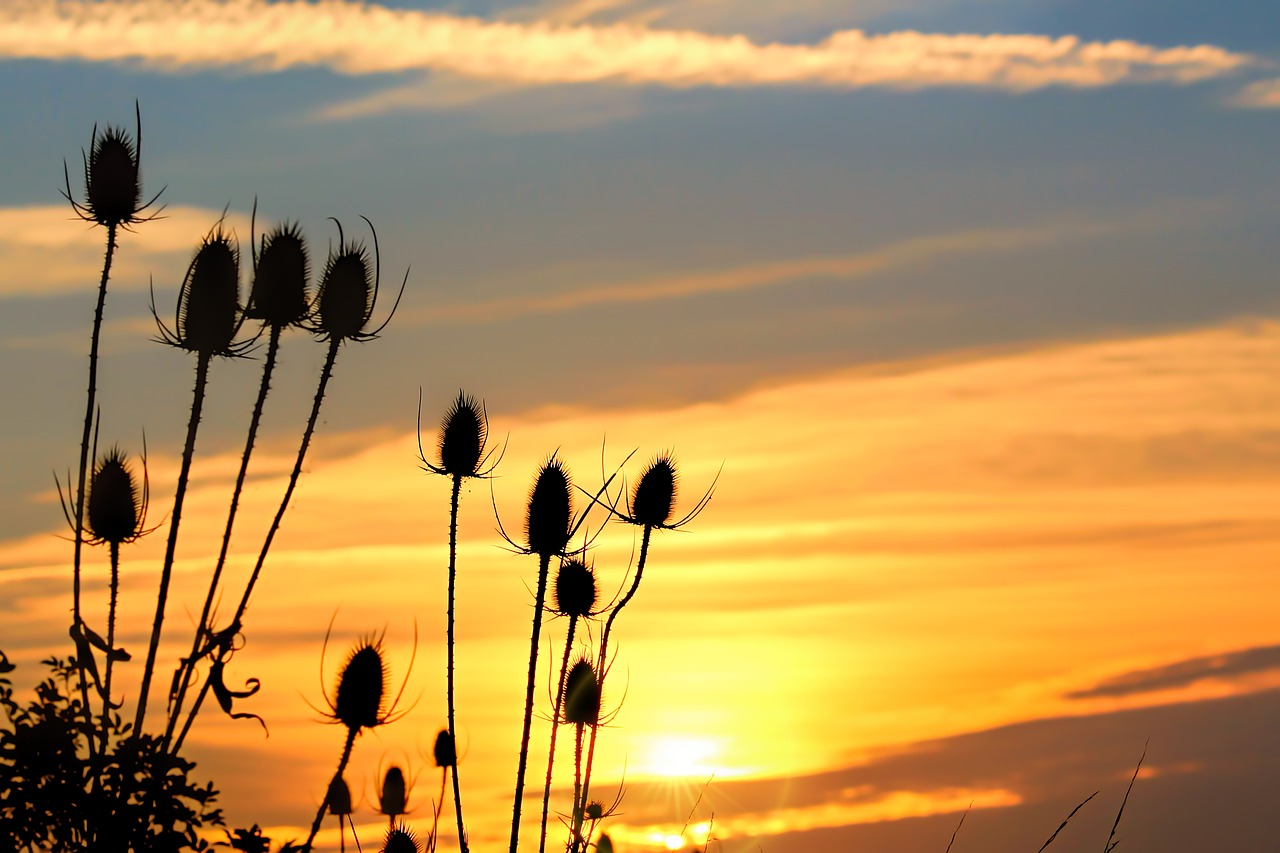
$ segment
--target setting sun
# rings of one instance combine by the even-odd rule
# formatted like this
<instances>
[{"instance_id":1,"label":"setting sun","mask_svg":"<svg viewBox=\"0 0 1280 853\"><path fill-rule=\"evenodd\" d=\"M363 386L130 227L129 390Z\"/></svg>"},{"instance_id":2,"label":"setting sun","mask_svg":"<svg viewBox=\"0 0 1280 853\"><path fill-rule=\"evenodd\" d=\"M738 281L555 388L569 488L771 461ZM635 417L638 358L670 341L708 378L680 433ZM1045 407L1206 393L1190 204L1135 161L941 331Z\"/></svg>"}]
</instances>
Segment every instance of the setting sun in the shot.
<instances>
[{"instance_id":1,"label":"setting sun","mask_svg":"<svg viewBox=\"0 0 1280 853\"><path fill-rule=\"evenodd\" d=\"M678 736L662 736L654 739L648 746L645 762L639 770L644 774L669 778L706 777L718 770L711 759L718 756L721 750L717 742L706 738Z\"/></svg>"}]
</instances>

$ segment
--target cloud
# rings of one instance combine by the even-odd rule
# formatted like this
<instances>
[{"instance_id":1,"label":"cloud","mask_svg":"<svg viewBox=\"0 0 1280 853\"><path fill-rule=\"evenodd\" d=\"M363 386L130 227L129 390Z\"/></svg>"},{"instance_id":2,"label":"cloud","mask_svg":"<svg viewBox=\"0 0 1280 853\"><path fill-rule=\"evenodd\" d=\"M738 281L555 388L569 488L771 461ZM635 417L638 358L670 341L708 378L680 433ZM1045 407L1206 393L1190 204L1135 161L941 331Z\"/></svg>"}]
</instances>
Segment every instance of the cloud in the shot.
<instances>
[{"instance_id":1,"label":"cloud","mask_svg":"<svg viewBox=\"0 0 1280 853\"><path fill-rule=\"evenodd\" d=\"M1236 106L1258 109L1280 109L1280 79L1266 79L1256 81L1248 85L1236 95L1232 102Z\"/></svg>"},{"instance_id":2,"label":"cloud","mask_svg":"<svg viewBox=\"0 0 1280 853\"><path fill-rule=\"evenodd\" d=\"M1093 687L1068 693L1067 698L1078 699L1127 696L1185 687L1210 679L1232 679L1280 669L1280 645L1245 649L1228 653L1185 660L1164 666L1130 672L1104 681Z\"/></svg>"},{"instance_id":3,"label":"cloud","mask_svg":"<svg viewBox=\"0 0 1280 853\"><path fill-rule=\"evenodd\" d=\"M317 2L119 0L92 3L79 0L19 0L0 10L0 57L107 62L135 61L163 71L242 66L266 73L301 66L319 66L352 75L423 71L526 85L602 83L672 87L811 86L849 89L865 87L980 87L1021 92L1047 87L1092 88L1129 83L1186 84L1232 74L1257 63L1253 57L1210 45L1158 47L1132 41L1086 42L1074 36L999 34L934 34L908 31L874 34L855 29L836 31L817 43L756 43L742 34L716 35L690 30L655 29L639 23L583 24L499 21L337 0Z\"/></svg>"}]
</instances>

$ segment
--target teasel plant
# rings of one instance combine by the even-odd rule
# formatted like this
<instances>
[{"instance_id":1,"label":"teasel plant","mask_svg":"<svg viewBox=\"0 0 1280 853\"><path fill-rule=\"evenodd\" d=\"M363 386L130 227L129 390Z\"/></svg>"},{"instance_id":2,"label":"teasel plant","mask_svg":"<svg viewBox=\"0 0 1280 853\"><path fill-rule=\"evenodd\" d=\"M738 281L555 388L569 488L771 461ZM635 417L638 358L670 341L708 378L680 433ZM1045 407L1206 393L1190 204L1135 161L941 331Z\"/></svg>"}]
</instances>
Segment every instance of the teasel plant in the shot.
<instances>
[{"instance_id":1,"label":"teasel plant","mask_svg":"<svg viewBox=\"0 0 1280 853\"><path fill-rule=\"evenodd\" d=\"M554 721L557 725L562 723L574 726L574 794L568 850L573 851L584 851L591 831L584 832L585 806L585 779L583 771L583 750L585 729L590 728L593 733L599 728L601 721L603 671L599 671L589 656L583 655L577 659L564 679L561 694L556 700L560 711Z\"/></svg>"},{"instance_id":2,"label":"teasel plant","mask_svg":"<svg viewBox=\"0 0 1280 853\"><path fill-rule=\"evenodd\" d=\"M324 698L329 712L321 712L329 722L343 726L347 732L337 768L325 791L332 790L336 780L341 780L349 762L356 737L364 730L370 730L395 721L409 711L399 707L416 657L417 634L415 625L414 650L404 680L395 696L388 701L388 685L389 671L385 660L384 635L366 637L356 643L340 670L336 687L332 698L325 691ZM327 794L315 816L303 849L310 851L329 803ZM332 627L332 621L325 637L326 648ZM324 655L322 650L321 665L323 671Z\"/></svg>"},{"instance_id":3,"label":"teasel plant","mask_svg":"<svg viewBox=\"0 0 1280 853\"><path fill-rule=\"evenodd\" d=\"M448 736L456 743L455 694L455 598L457 567L457 530L461 486L464 479L489 477L501 459L501 451L494 457L493 448L487 448L488 434L487 412L483 403L460 390L442 419L438 441L438 463L429 461L423 448L420 427L418 435L419 459L425 471L450 478L451 482L446 640L447 644L446 680ZM453 794L459 844L462 853L468 853L469 845L464 823L460 784L455 756L452 766ZM419 402L418 422L421 423L421 396Z\"/></svg>"},{"instance_id":4,"label":"teasel plant","mask_svg":"<svg viewBox=\"0 0 1280 853\"><path fill-rule=\"evenodd\" d=\"M84 533L88 533L86 545L108 545L110 566L107 635L105 640L83 621L71 627L71 637L76 647L76 656L80 669L91 677L102 701L103 709L98 735L98 749L105 752L110 730L110 714L121 706L111 700L112 677L115 663L132 659L127 651L114 645L119 590L120 546L135 542L155 529L146 527L146 517L149 504L149 478L147 470L145 435L141 457L142 474L140 482L126 455L116 446L100 457L97 453L98 429L94 427L92 457L97 459L89 482ZM70 527L77 532L73 509L78 501L70 492L70 477L68 477L68 494L63 497L61 483L57 484L61 508ZM93 648L105 655L104 674L99 680Z\"/></svg>"},{"instance_id":5,"label":"teasel plant","mask_svg":"<svg viewBox=\"0 0 1280 853\"><path fill-rule=\"evenodd\" d=\"M622 489L623 509L618 509L616 500L606 502L605 506L611 517L642 529L641 542L634 575L627 591L610 609L601 632L596 660L603 662L608 660L610 635L615 621L623 609L636 594L645 569L653 530L679 530L701 514L713 497L719 474L686 515L673 521L678 490L679 475L674 455L670 452L660 452L644 468L630 496ZM583 782L582 802L588 798L599 727L592 727Z\"/></svg>"},{"instance_id":6,"label":"teasel plant","mask_svg":"<svg viewBox=\"0 0 1280 853\"><path fill-rule=\"evenodd\" d=\"M434 824L438 826L439 819L442 811L448 778L451 774L451 770L455 772L458 759L454 738L447 728L438 732L433 745L432 758L435 766L441 769L441 779L439 795L435 805L433 818Z\"/></svg>"},{"instance_id":7,"label":"teasel plant","mask_svg":"<svg viewBox=\"0 0 1280 853\"><path fill-rule=\"evenodd\" d=\"M380 253L375 229L367 218L361 217L369 226L374 239L372 256L363 243L347 240L340 222L333 220L338 228L337 246L331 246L319 286L300 325L328 345L311 408L284 494L270 525L237 607L227 626L210 636L211 673L221 673L221 667L235 650L234 639L240 632L243 618L302 471L340 348L346 341L361 343L376 339L394 316L408 279L407 270L395 303L385 320L374 329L368 329L376 308L380 287ZM176 754L193 725L203 701L210 689L219 690L220 684L210 677L205 682L192 705L182 729L171 744L171 751Z\"/></svg>"},{"instance_id":8,"label":"teasel plant","mask_svg":"<svg viewBox=\"0 0 1280 853\"><path fill-rule=\"evenodd\" d=\"M306 321L310 306L308 287L309 273L309 256L305 238L296 223L277 225L257 243L253 231L257 209L255 200L251 222L251 252L253 275L249 300L244 312L245 320L261 322L267 341L262 373L230 502L220 548L188 656L181 661L170 690L169 714L164 740L167 747L172 741L195 668L201 659L213 656L222 642L232 642L235 633L213 632L212 609L228 554L239 503L276 363L283 330L301 326ZM210 687L219 689L210 677L201 691L200 702ZM187 721L195 720L192 712Z\"/></svg>"},{"instance_id":9,"label":"teasel plant","mask_svg":"<svg viewBox=\"0 0 1280 853\"><path fill-rule=\"evenodd\" d=\"M325 806L330 814L337 817L339 822L340 844L340 853L345 853L345 827L349 825L358 849L359 842L354 823L350 818L354 811L350 788L343 775L339 774L331 779L325 800Z\"/></svg>"},{"instance_id":10,"label":"teasel plant","mask_svg":"<svg viewBox=\"0 0 1280 853\"><path fill-rule=\"evenodd\" d=\"M82 202L74 197L65 160L63 196L81 220L106 229L106 243L91 334L86 401L79 458L75 477L73 569L73 632L82 632L81 575L86 485L91 463L90 438L94 413L97 409L97 374L100 341L109 279L117 246L118 232L157 216L159 210L148 212L161 193L144 202L141 184L141 132L140 107L135 100L135 128L132 138L125 129L108 125L100 136L94 125L88 150L82 152L85 190ZM86 715L89 708L85 666L92 660L78 656L79 686Z\"/></svg>"},{"instance_id":11,"label":"teasel plant","mask_svg":"<svg viewBox=\"0 0 1280 853\"><path fill-rule=\"evenodd\" d=\"M209 367L214 357L235 358L243 356L253 344L253 340L236 340L244 321L239 291L239 251L234 236L225 230L221 219L206 236L188 268L179 291L174 325L172 329L158 316L152 291L151 311L159 330L161 342L193 353L196 357L196 375L186 436L170 519L168 537L157 598L157 605L139 694L134 729L142 732L163 624L170 581L177 548L183 507L208 381Z\"/></svg>"},{"instance_id":12,"label":"teasel plant","mask_svg":"<svg viewBox=\"0 0 1280 853\"><path fill-rule=\"evenodd\" d=\"M577 556L561 562L555 579L552 612L569 620L553 702L552 724L543 794L539 841L539 853L546 851L547 827L557 739L566 693L566 682L578 621L599 615L594 609L598 598L597 586L593 569ZM575 805L579 793L575 789Z\"/></svg>"}]
</instances>

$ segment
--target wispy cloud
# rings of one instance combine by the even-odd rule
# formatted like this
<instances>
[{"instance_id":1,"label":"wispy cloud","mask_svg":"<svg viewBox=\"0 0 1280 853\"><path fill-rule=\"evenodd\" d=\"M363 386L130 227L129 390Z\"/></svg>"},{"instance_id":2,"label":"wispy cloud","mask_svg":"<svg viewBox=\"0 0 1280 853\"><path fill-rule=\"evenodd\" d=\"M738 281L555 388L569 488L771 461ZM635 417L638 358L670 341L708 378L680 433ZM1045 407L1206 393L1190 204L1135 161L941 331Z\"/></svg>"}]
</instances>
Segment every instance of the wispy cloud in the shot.
<instances>
[{"instance_id":1,"label":"wispy cloud","mask_svg":"<svg viewBox=\"0 0 1280 853\"><path fill-rule=\"evenodd\" d=\"M1089 42L1074 36L990 34L933 34L911 31L871 34L855 29L836 31L816 43L757 43L742 35L714 35L697 31L655 29L635 21L600 25L499 21L337 0L314 2L120 0L17 0L0 9L0 57L110 62L133 61L165 70L242 66L265 72L300 66L321 66L352 75L425 71L528 85L599 83L685 87L813 86L818 87L985 87L1018 92L1053 86L1089 88L1128 83L1190 83L1231 74L1255 63L1251 56L1210 45L1160 47L1129 41Z\"/></svg>"},{"instance_id":2,"label":"wispy cloud","mask_svg":"<svg viewBox=\"0 0 1280 853\"><path fill-rule=\"evenodd\" d=\"M1186 687L1209 679L1230 680L1280 669L1280 645L1245 649L1218 655L1190 659L1163 666L1126 673L1104 681L1092 687L1068 693L1067 697L1073 699L1108 697L1120 697Z\"/></svg>"},{"instance_id":3,"label":"wispy cloud","mask_svg":"<svg viewBox=\"0 0 1280 853\"><path fill-rule=\"evenodd\" d=\"M1242 89L1233 100L1234 105L1250 108L1261 109L1280 109L1280 79L1266 79L1253 82Z\"/></svg>"}]
</instances>

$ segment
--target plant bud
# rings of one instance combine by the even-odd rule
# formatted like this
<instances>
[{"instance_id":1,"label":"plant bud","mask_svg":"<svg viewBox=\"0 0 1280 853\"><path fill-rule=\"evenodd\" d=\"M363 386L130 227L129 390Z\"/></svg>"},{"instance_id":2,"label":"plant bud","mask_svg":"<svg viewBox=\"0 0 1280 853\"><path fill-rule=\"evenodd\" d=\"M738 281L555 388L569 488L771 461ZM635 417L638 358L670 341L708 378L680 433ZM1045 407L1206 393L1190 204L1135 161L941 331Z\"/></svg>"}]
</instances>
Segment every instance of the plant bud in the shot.
<instances>
[{"instance_id":1,"label":"plant bud","mask_svg":"<svg viewBox=\"0 0 1280 853\"><path fill-rule=\"evenodd\" d=\"M610 838L606 833L598 839L596 846L596 853L614 853L614 848Z\"/></svg>"},{"instance_id":2,"label":"plant bud","mask_svg":"<svg viewBox=\"0 0 1280 853\"><path fill-rule=\"evenodd\" d=\"M571 668L566 679L562 706L563 722L574 724L596 726L599 721L601 701L601 686L590 660L581 657Z\"/></svg>"},{"instance_id":3,"label":"plant bud","mask_svg":"<svg viewBox=\"0 0 1280 853\"><path fill-rule=\"evenodd\" d=\"M87 528L93 539L102 542L118 544L136 539L140 533L142 509L137 488L124 456L118 449L113 449L100 460L92 475L87 508Z\"/></svg>"},{"instance_id":4,"label":"plant bud","mask_svg":"<svg viewBox=\"0 0 1280 853\"><path fill-rule=\"evenodd\" d=\"M437 767L456 767L457 760L454 739L447 729L443 729L436 735L433 751L434 762Z\"/></svg>"},{"instance_id":5,"label":"plant bud","mask_svg":"<svg viewBox=\"0 0 1280 853\"><path fill-rule=\"evenodd\" d=\"M529 497L526 524L526 537L529 551L543 557L548 557L563 553L569 541L572 515L572 498L569 477L562 463L554 455L541 467Z\"/></svg>"},{"instance_id":6,"label":"plant bud","mask_svg":"<svg viewBox=\"0 0 1280 853\"><path fill-rule=\"evenodd\" d=\"M677 475L673 458L667 454L661 454L654 459L642 474L633 494L631 504L631 516L634 523L647 527L660 528L669 520L674 508Z\"/></svg>"},{"instance_id":7,"label":"plant bud","mask_svg":"<svg viewBox=\"0 0 1280 853\"><path fill-rule=\"evenodd\" d=\"M460 391L442 421L439 446L442 470L449 475L462 477L475 476L478 472L487 437L487 423L483 406L473 398Z\"/></svg>"},{"instance_id":8,"label":"plant bud","mask_svg":"<svg viewBox=\"0 0 1280 853\"><path fill-rule=\"evenodd\" d=\"M349 787L342 776L335 776L330 783L326 799L326 804L330 814L336 816L349 816L353 812L351 795Z\"/></svg>"},{"instance_id":9,"label":"plant bud","mask_svg":"<svg viewBox=\"0 0 1280 853\"><path fill-rule=\"evenodd\" d=\"M576 558L562 562L556 575L554 592L556 604L556 611L563 615L575 617L586 617L590 615L597 599L597 590L594 576L590 568Z\"/></svg>"},{"instance_id":10,"label":"plant bud","mask_svg":"<svg viewBox=\"0 0 1280 853\"><path fill-rule=\"evenodd\" d=\"M333 706L333 716L350 730L376 727L383 722L383 704L387 672L379 644L363 641L354 649L340 673L336 697Z\"/></svg>"},{"instance_id":11,"label":"plant bud","mask_svg":"<svg viewBox=\"0 0 1280 853\"><path fill-rule=\"evenodd\" d=\"M265 321L266 325L281 328L299 323L306 317L308 309L307 281L309 273L308 254L304 238L297 225L276 226L264 239L257 263L249 305L244 313L248 318Z\"/></svg>"},{"instance_id":12,"label":"plant bud","mask_svg":"<svg viewBox=\"0 0 1280 853\"><path fill-rule=\"evenodd\" d=\"M402 770L398 767L393 765L386 772L379 796L380 812L385 815L392 817L400 816L406 813L407 797L407 790L406 781Z\"/></svg>"}]
</instances>

